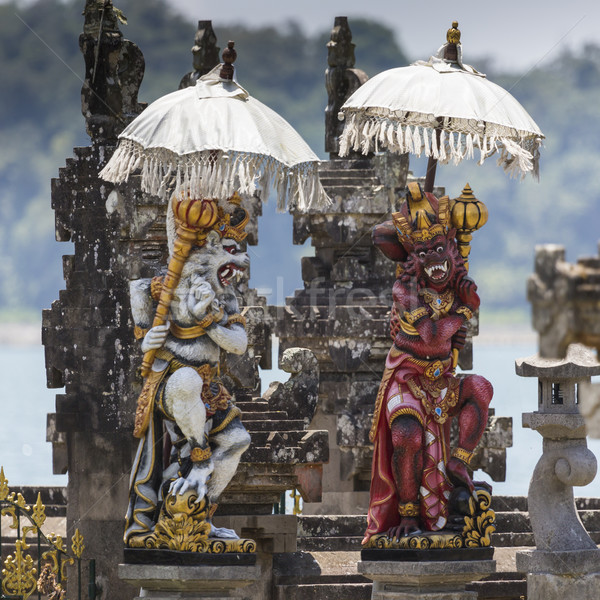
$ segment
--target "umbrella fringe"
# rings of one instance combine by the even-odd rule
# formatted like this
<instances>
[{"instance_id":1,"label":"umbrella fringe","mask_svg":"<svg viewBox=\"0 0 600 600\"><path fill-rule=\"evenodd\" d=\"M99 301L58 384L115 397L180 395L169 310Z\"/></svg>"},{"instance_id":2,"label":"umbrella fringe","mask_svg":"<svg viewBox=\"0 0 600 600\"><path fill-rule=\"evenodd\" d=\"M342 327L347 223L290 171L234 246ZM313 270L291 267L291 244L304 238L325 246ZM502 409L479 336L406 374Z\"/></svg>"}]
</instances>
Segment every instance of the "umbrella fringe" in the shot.
<instances>
[{"instance_id":1,"label":"umbrella fringe","mask_svg":"<svg viewBox=\"0 0 600 600\"><path fill-rule=\"evenodd\" d=\"M396 132L396 138L398 146L398 151L401 153L407 152L406 151L404 143L404 131L402 126L398 125Z\"/></svg>"},{"instance_id":2,"label":"umbrella fringe","mask_svg":"<svg viewBox=\"0 0 600 600\"><path fill-rule=\"evenodd\" d=\"M444 164L447 160L446 147L446 132L443 128L441 131L440 137L439 152L439 161Z\"/></svg>"},{"instance_id":3,"label":"umbrella fringe","mask_svg":"<svg viewBox=\"0 0 600 600\"><path fill-rule=\"evenodd\" d=\"M430 130L428 128L424 128L423 131L423 137L425 154L427 157L431 156L432 152L431 143L429 133ZM430 137L435 137L435 135L432 131L432 136Z\"/></svg>"},{"instance_id":4,"label":"umbrella fringe","mask_svg":"<svg viewBox=\"0 0 600 600\"><path fill-rule=\"evenodd\" d=\"M127 139L122 139L110 160L99 175L105 180L114 183L126 182L134 172L141 172L141 188L144 192L161 198L166 201L174 192L213 198L228 199L236 190L243 195L254 195L258 188L264 201L268 200L271 184L277 190L277 210L285 210L287 204L295 203L301 211L311 206L327 205L331 203L320 182L317 163L309 162L289 167L282 165L272 158L257 154L227 153L202 152L181 156L164 149L144 149L137 143ZM365 123L371 136L378 132L377 125Z\"/></svg>"},{"instance_id":5,"label":"umbrella fringe","mask_svg":"<svg viewBox=\"0 0 600 600\"><path fill-rule=\"evenodd\" d=\"M420 127L415 127L413 133L413 146L414 152L417 157L421 156L423 149L423 143L421 139L420 131Z\"/></svg>"},{"instance_id":6,"label":"umbrella fringe","mask_svg":"<svg viewBox=\"0 0 600 600\"><path fill-rule=\"evenodd\" d=\"M485 135L480 124L464 119L455 119L444 117L439 143L430 119L417 113L406 112L393 114L402 122L395 121L391 116L367 116L354 111L346 113L346 124L340 139L340 156L346 156L351 149L367 154L371 152L386 149L392 152L431 156L443 163L451 161L456 165L465 159L474 159L476 150L479 150L478 164L482 164L494 152L499 151L499 162L507 171L515 176L531 173L537 179L539 175L539 148L541 144L541 138L532 136L530 132L520 132L507 126L493 124L485 124L488 131ZM520 135L520 139L514 140L515 134Z\"/></svg>"}]
</instances>

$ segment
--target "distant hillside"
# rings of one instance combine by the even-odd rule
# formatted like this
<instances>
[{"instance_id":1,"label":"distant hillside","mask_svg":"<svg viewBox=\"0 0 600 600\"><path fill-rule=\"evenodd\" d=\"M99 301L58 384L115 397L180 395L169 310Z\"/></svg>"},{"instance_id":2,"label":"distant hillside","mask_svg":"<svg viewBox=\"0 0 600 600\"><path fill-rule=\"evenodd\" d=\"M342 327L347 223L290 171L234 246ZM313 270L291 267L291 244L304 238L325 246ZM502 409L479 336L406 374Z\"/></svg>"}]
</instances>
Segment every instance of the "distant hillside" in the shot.
<instances>
[{"instance_id":1,"label":"distant hillside","mask_svg":"<svg viewBox=\"0 0 600 600\"><path fill-rule=\"evenodd\" d=\"M4 259L0 264L0 320L16 320L50 305L63 286L60 255L72 252L69 244L54 242L53 214L50 205L50 181L75 146L88 144L79 103L83 62L77 45L82 25L82 0L41 0L22 9L12 4L0 4L0 74L3 86L0 104L0 247ZM526 310L525 279L532 269L534 244L546 242L565 243L573 260L578 254L595 252L598 229L598 204L600 144L597 133L600 129L600 47L592 46L575 55L564 54L556 64L526 74L487 74L523 102L548 137L542 154L542 183L510 181L491 159L482 168L473 163L438 169L438 180L453 197L459 194L466 181L490 209L490 221L475 237L471 263L474 276L480 284L485 307L494 311ZM266 27L256 31L240 27L220 28L214 23L221 48L228 39L236 39L238 78L247 89L293 124L318 154L323 156L326 50L329 31L310 38L293 23L283 28ZM191 69L191 52L196 25L171 12L161 0L137 1L116 2L128 18L129 25L123 27L124 35L138 44L146 57L146 73L139 100L150 101L177 88L181 76ZM254 285L284 290L269 300L281 302L299 284L299 255L308 250L292 248L290 218L267 209L261 221L261 246L256 249L252 269ZM407 63L405 51L397 44L394 33L382 24L361 20L350 21L356 45L357 66L372 75L382 70ZM420 175L425 166L415 160L413 170ZM281 259L276 266L268 261L275 251ZM286 280L278 283L277 276L286 272ZM476 58L468 57L466 61L478 66Z\"/></svg>"}]
</instances>

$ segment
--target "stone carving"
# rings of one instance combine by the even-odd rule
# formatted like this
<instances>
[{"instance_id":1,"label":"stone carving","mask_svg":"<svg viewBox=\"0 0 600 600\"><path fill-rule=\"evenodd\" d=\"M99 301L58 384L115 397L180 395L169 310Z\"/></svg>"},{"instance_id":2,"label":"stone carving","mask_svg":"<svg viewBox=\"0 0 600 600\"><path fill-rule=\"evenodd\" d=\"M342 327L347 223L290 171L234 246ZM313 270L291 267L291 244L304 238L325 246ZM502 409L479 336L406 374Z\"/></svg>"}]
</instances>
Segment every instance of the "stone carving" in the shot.
<instances>
[{"instance_id":1,"label":"stone carving","mask_svg":"<svg viewBox=\"0 0 600 600\"><path fill-rule=\"evenodd\" d=\"M126 522L125 542L129 547L166 548L180 550L228 552L254 550L254 543L238 539L232 530L215 527L209 523L220 495L235 473L241 456L250 444L250 437L240 421L241 411L232 403L230 394L218 377L222 352L244 354L247 344L244 318L240 313L232 283L249 267L249 257L241 248L248 213L239 206L240 198L235 194L224 208L209 200L173 200L166 216L171 258L167 272L152 279L139 279L130 283L131 305L138 339L142 339L144 386L138 402L134 435L141 438L131 480L130 502ZM224 538L216 545L209 538Z\"/></svg>"},{"instance_id":2,"label":"stone carving","mask_svg":"<svg viewBox=\"0 0 600 600\"><path fill-rule=\"evenodd\" d=\"M569 344L577 342L593 347L600 352L600 313L597 308L600 295L600 256L580 258L575 265L565 261L565 247L558 245L545 245L536 247L535 266L535 273L530 276L528 283L528 298L532 305L533 328L539 333L539 352L542 357L551 358L565 358Z\"/></svg>"},{"instance_id":3,"label":"stone carving","mask_svg":"<svg viewBox=\"0 0 600 600\"><path fill-rule=\"evenodd\" d=\"M198 79L212 70L219 62L219 52L220 48L217 45L217 39L210 20L203 20L198 22L198 26L194 41L194 45L191 50L193 55L193 70L185 75L180 82L179 89L194 85Z\"/></svg>"},{"instance_id":4,"label":"stone carving","mask_svg":"<svg viewBox=\"0 0 600 600\"><path fill-rule=\"evenodd\" d=\"M476 498L476 487L487 487L472 481L469 463L486 427L493 386L485 379L478 375L454 376L456 354L464 342L467 324L480 305L475 283L469 278L456 244L449 199L423 193L418 183L409 183L406 202L392 220L374 228L374 243L390 258L398 262L397 277L393 290L391 333L394 343L388 354L384 373L377 397L370 437L374 445L368 526L363 543L369 547L375 535L385 533L391 538L464 527L466 511L459 508L470 495ZM458 445L449 457L449 428L453 417L458 418Z\"/></svg>"},{"instance_id":5,"label":"stone carving","mask_svg":"<svg viewBox=\"0 0 600 600\"><path fill-rule=\"evenodd\" d=\"M138 102L137 95L143 78L145 65L143 54L133 42L124 39L117 23L126 21L122 13L112 5L112 0L86 0L84 12L84 30L79 39L79 44L85 60L85 79L81 94L82 104L82 113L86 120L87 131L93 141L103 140L115 142L120 131L145 108L147 104Z\"/></svg>"},{"instance_id":6,"label":"stone carving","mask_svg":"<svg viewBox=\"0 0 600 600\"><path fill-rule=\"evenodd\" d=\"M534 600L558 599L567 596L579 598L598 598L600 577L600 551L585 529L577 512L574 499L573 486L585 486L593 480L597 470L596 456L587 448L585 422L578 410L579 385L589 382L591 376L600 374L600 366L590 350L578 344L569 345L567 358L559 360L534 356L516 361L516 373L521 376L537 377L539 381L538 411L523 414L523 425L539 432L543 437L543 453L534 470L529 487L528 507L536 547L534 551L517 553L517 570L528 573L528 597Z\"/></svg>"},{"instance_id":7,"label":"stone carving","mask_svg":"<svg viewBox=\"0 0 600 600\"><path fill-rule=\"evenodd\" d=\"M335 17L334 26L331 32L331 40L327 43L328 53L328 67L326 71L326 86L328 94L328 104L325 110L325 123L326 127L325 144L325 150L330 153L331 158L336 158L339 151L339 137L342 132L344 123L338 119L338 114L343 104L368 78L364 71L354 68L355 62L354 47L347 17Z\"/></svg>"}]
</instances>

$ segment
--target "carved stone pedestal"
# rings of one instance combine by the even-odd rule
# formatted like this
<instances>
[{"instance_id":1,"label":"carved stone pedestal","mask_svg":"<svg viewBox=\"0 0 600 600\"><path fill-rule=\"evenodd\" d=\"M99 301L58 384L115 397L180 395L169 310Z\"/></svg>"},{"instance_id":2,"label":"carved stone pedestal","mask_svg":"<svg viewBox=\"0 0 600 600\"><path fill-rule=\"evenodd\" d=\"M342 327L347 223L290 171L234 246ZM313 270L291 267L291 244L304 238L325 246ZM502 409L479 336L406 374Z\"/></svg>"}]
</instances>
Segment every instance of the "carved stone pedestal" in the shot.
<instances>
[{"instance_id":1,"label":"carved stone pedestal","mask_svg":"<svg viewBox=\"0 0 600 600\"><path fill-rule=\"evenodd\" d=\"M450 561L429 561L409 562L387 561L359 561L358 572L373 581L372 600L477 600L477 593L464 590L467 584L481 579L495 572L496 564L494 560Z\"/></svg>"},{"instance_id":2,"label":"carved stone pedestal","mask_svg":"<svg viewBox=\"0 0 600 600\"><path fill-rule=\"evenodd\" d=\"M531 552L517 553L517 570L527 573L528 593L529 600L595 599L600 597L600 552L584 527L575 506L573 486L585 486L593 480L597 469L597 457L587 448L585 421L578 411L579 387L600 373L600 364L588 348L574 344L569 347L566 358L561 360L548 359L536 356L516 361L517 375L538 377L539 383L538 411L523 414L523 425L537 431L543 436L543 453L535 468L530 484L528 498L529 515L537 549Z\"/></svg>"},{"instance_id":3,"label":"carved stone pedestal","mask_svg":"<svg viewBox=\"0 0 600 600\"><path fill-rule=\"evenodd\" d=\"M517 571L527 572L527 596L529 600L545 600L575 598L579 600L594 600L600 597L600 549L558 552L545 552L541 551L519 552L516 556Z\"/></svg>"},{"instance_id":4,"label":"carved stone pedestal","mask_svg":"<svg viewBox=\"0 0 600 600\"><path fill-rule=\"evenodd\" d=\"M197 565L191 566L169 565L131 564L119 564L118 569L118 574L120 578L130 584L140 588L140 595L133 600L176 600L181 599L192 600L208 598L215 600L222 600L232 597L231 593L235 590L249 585L257 581L260 576L260 568L255 565Z\"/></svg>"}]
</instances>

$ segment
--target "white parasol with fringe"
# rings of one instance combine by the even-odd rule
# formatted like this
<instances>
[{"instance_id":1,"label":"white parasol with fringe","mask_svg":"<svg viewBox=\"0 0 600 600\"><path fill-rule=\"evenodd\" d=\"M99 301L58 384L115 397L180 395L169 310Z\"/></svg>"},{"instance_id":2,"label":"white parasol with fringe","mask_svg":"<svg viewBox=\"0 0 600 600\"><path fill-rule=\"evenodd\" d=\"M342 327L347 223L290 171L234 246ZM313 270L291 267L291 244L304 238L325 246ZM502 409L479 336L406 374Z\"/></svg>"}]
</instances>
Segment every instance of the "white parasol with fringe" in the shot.
<instances>
[{"instance_id":1,"label":"white parasol with fringe","mask_svg":"<svg viewBox=\"0 0 600 600\"><path fill-rule=\"evenodd\" d=\"M276 188L279 210L285 209L287 203L302 209L329 202L318 176L318 158L292 126L275 112L253 97L233 79L232 59L227 65L219 65L197 81L196 85L169 94L155 101L120 133L118 147L100 175L105 180L114 183L124 182L136 171L141 170L143 191L168 199L173 193L226 200L236 192L250 196L258 189L266 200L271 184ZM225 79L223 67L231 67L231 78ZM235 53L231 41L229 50Z\"/></svg>"},{"instance_id":2,"label":"white parasol with fringe","mask_svg":"<svg viewBox=\"0 0 600 600\"><path fill-rule=\"evenodd\" d=\"M429 156L431 161L460 163L463 159L478 157L480 164L491 155L497 154L499 164L512 176L531 174L539 178L539 150L544 136L538 126L518 101L508 92L468 65L463 64L458 23L454 22L448 33L448 42L428 62L420 61L406 67L387 70L370 79L353 94L342 107L340 115L346 122L340 141L340 155L345 156L352 150L365 154L387 148L393 152Z\"/></svg>"}]
</instances>

